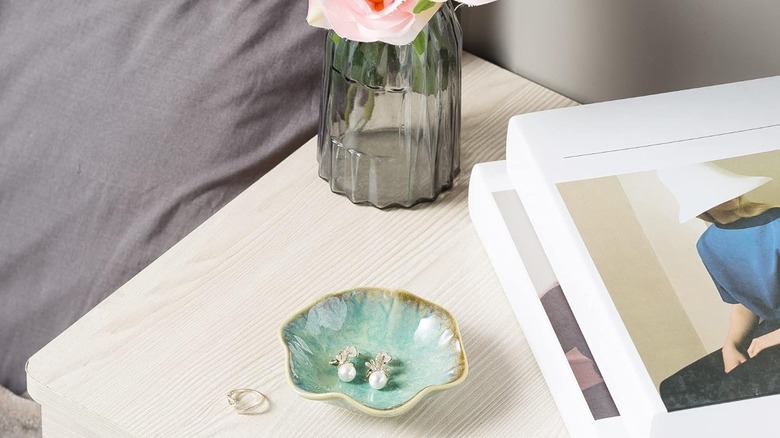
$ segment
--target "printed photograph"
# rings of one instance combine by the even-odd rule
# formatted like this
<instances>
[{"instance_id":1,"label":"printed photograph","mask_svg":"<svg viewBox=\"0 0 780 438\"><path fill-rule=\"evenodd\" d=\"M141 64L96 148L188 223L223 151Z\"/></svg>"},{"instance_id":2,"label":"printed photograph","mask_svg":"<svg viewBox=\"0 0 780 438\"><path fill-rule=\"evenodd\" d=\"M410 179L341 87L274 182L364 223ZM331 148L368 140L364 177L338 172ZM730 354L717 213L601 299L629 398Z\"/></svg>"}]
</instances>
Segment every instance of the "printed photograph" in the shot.
<instances>
[{"instance_id":1,"label":"printed photograph","mask_svg":"<svg viewBox=\"0 0 780 438\"><path fill-rule=\"evenodd\" d=\"M494 193L497 204L501 210L514 241L523 243L517 247L522 261L560 345L594 420L598 420L619 416L620 414L576 318L573 313L562 289L522 204L515 190Z\"/></svg>"},{"instance_id":2,"label":"printed photograph","mask_svg":"<svg viewBox=\"0 0 780 438\"><path fill-rule=\"evenodd\" d=\"M780 393L780 150L765 153L624 175L561 183L558 188L632 340L667 409L673 411Z\"/></svg>"}]
</instances>

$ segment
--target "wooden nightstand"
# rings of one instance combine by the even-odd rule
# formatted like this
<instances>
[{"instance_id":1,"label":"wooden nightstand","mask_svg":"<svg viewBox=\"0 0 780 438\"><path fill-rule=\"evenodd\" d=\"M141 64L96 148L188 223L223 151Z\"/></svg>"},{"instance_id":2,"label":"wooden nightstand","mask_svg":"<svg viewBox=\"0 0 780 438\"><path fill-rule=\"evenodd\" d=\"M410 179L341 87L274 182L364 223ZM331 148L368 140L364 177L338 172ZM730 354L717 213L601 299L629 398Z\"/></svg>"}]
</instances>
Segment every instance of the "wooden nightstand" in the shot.
<instances>
[{"instance_id":1,"label":"wooden nightstand","mask_svg":"<svg viewBox=\"0 0 780 438\"><path fill-rule=\"evenodd\" d=\"M572 101L473 56L464 53L462 112L462 170L454 188L434 202L409 210L384 210L354 205L342 196L332 194L317 174L314 139L302 147L31 358L27 368L29 392L42 406L45 437L106 436L138 437L287 436L559 436L567 433L522 333L468 216L467 183L473 163L503 159L508 118L515 114L573 105ZM370 417L298 397L286 383L283 350L277 332L285 318L320 295L357 286L371 286L405 289L448 308L458 320L471 370L464 384L422 402L410 414L388 419ZM267 413L254 416L237 415L227 402L227 391L247 386L264 392L272 402Z\"/></svg>"}]
</instances>

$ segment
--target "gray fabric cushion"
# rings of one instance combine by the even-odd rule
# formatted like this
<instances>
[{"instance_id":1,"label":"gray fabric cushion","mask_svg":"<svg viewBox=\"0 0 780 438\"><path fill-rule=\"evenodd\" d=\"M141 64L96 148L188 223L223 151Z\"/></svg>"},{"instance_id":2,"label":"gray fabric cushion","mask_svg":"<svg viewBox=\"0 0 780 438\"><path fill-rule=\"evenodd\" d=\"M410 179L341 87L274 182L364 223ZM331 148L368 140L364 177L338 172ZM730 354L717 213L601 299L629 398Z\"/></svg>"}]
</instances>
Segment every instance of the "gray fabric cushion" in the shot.
<instances>
[{"instance_id":1,"label":"gray fabric cushion","mask_svg":"<svg viewBox=\"0 0 780 438\"><path fill-rule=\"evenodd\" d=\"M36 403L28 398L17 396L1 386L0 389L0 437L7 438L39 438L42 436L41 424L41 407Z\"/></svg>"},{"instance_id":2,"label":"gray fabric cushion","mask_svg":"<svg viewBox=\"0 0 780 438\"><path fill-rule=\"evenodd\" d=\"M0 383L19 394L25 390L24 364L27 358L166 250L315 133L322 63L323 33L305 24L307 2L299 0L169 0L75 1L13 0L0 3Z\"/></svg>"}]
</instances>

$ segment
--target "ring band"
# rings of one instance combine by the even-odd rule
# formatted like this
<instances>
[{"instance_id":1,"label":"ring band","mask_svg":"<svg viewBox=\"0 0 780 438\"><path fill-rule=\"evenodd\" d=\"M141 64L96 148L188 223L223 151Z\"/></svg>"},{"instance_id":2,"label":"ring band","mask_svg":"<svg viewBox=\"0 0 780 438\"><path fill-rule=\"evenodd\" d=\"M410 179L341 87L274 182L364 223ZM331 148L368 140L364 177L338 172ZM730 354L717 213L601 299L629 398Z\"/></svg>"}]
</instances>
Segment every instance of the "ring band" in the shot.
<instances>
[{"instance_id":1,"label":"ring band","mask_svg":"<svg viewBox=\"0 0 780 438\"><path fill-rule=\"evenodd\" d=\"M246 388L232 389L227 395L229 405L235 408L238 414L244 415L253 413L252 411L264 404L267 399L265 395L254 389Z\"/></svg>"}]
</instances>

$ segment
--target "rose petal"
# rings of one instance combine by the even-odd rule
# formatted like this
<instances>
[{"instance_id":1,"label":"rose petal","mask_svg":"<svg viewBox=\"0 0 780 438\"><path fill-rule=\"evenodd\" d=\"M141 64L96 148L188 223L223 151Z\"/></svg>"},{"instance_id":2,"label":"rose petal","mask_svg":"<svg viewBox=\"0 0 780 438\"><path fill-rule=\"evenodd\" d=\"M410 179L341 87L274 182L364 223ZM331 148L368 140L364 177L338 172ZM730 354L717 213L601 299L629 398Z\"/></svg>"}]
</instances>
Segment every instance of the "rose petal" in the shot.
<instances>
[{"instance_id":1,"label":"rose petal","mask_svg":"<svg viewBox=\"0 0 780 438\"><path fill-rule=\"evenodd\" d=\"M403 33L388 35L381 40L389 44L400 45L410 44L430 20L433 15L437 12L440 6L438 5L427 10L415 15L415 19L407 29Z\"/></svg>"},{"instance_id":2,"label":"rose petal","mask_svg":"<svg viewBox=\"0 0 780 438\"><path fill-rule=\"evenodd\" d=\"M360 42L369 42L378 41L375 39L371 39L365 36L363 32L359 27L356 22L345 20L336 19L331 22L333 30L340 36L347 39Z\"/></svg>"},{"instance_id":3,"label":"rose petal","mask_svg":"<svg viewBox=\"0 0 780 438\"><path fill-rule=\"evenodd\" d=\"M417 0L394 0L385 6L382 11L373 11L366 0L310 0L310 11L316 11L316 5L311 2L319 1L319 6L326 21L333 30L342 37L356 41L365 42L381 41L391 44L402 45L411 43L442 4L440 3L418 15L413 13Z\"/></svg>"},{"instance_id":4,"label":"rose petal","mask_svg":"<svg viewBox=\"0 0 780 438\"><path fill-rule=\"evenodd\" d=\"M307 21L310 25L327 29L331 28L330 24L327 19L323 12L321 5L320 0L309 0L309 5L307 17Z\"/></svg>"}]
</instances>

